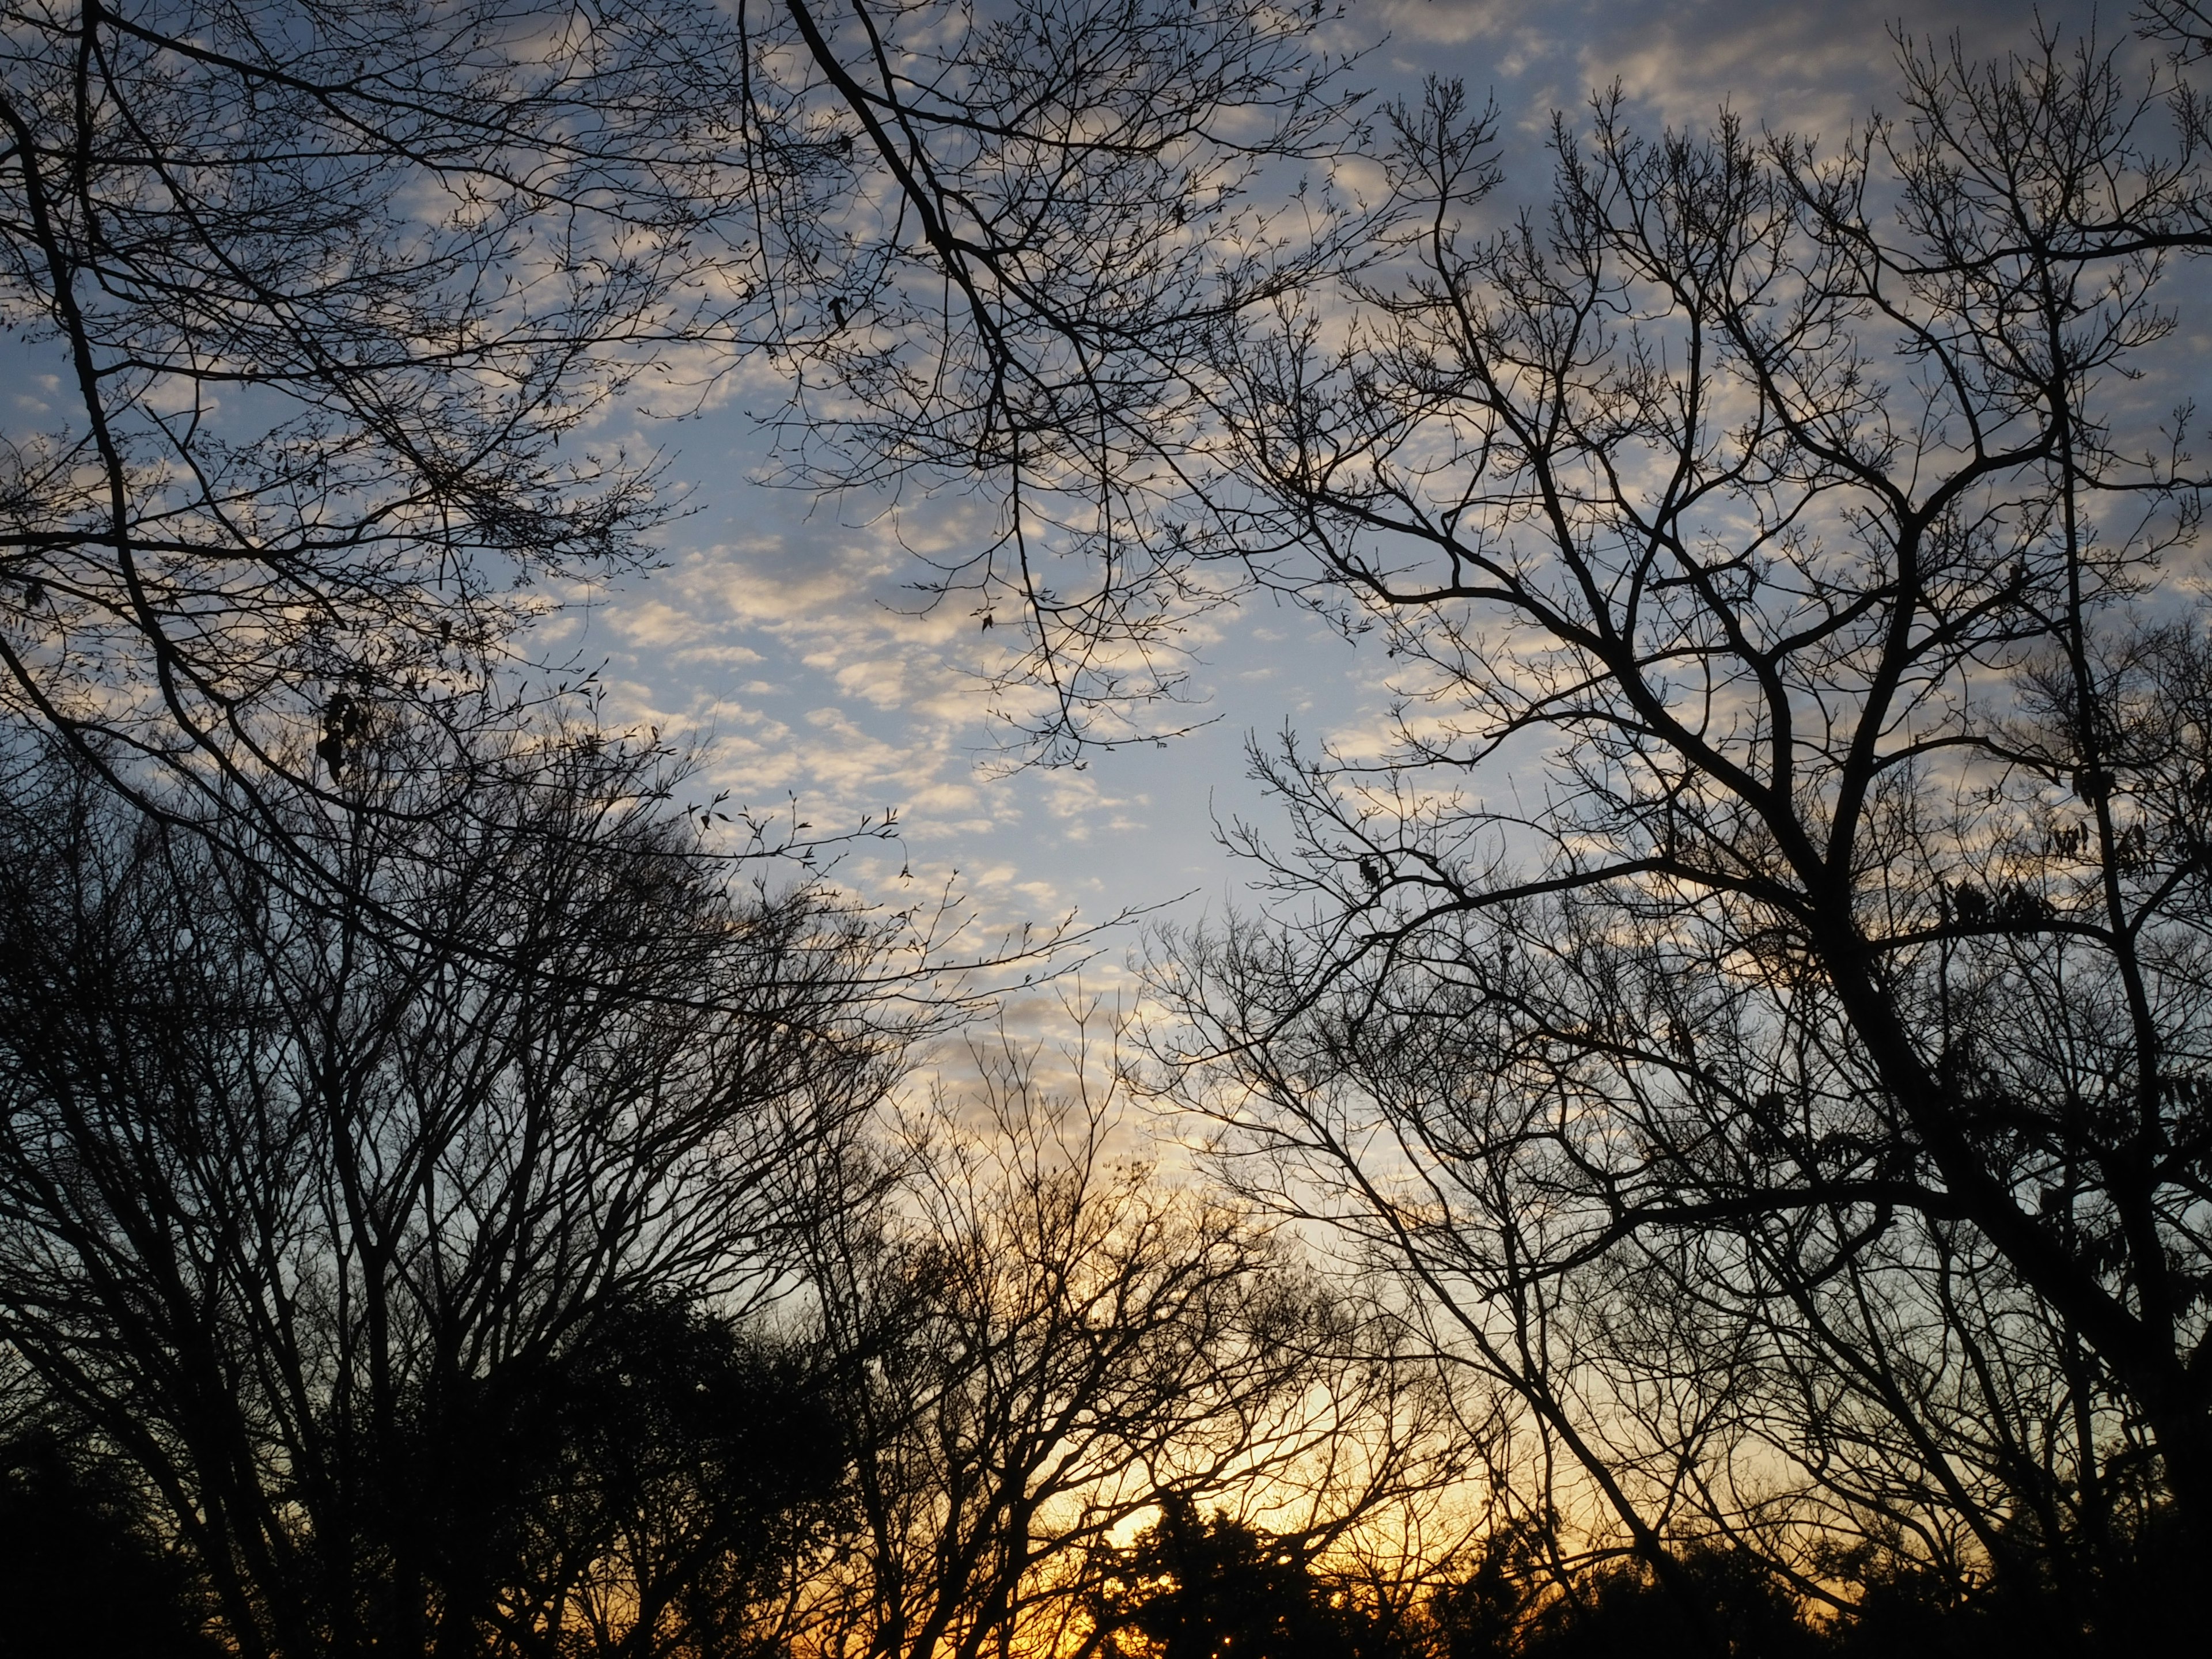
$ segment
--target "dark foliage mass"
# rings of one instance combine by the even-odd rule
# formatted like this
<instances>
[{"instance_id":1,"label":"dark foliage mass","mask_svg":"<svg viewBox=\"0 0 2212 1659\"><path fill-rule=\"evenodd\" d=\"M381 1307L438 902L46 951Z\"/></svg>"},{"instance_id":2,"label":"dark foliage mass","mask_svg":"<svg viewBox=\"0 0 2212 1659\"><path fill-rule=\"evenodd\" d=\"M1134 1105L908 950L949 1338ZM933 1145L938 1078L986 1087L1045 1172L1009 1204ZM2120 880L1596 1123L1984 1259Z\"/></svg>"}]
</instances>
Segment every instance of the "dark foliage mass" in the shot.
<instances>
[{"instance_id":1,"label":"dark foliage mass","mask_svg":"<svg viewBox=\"0 0 2212 1659\"><path fill-rule=\"evenodd\" d=\"M167 1545L129 1472L86 1455L52 1432L34 1429L17 1433L0 1450L0 1604L6 1607L5 1652L27 1659L61 1659L88 1653L143 1656L143 1659L216 1659L224 1650L207 1629L211 1606L189 1561Z\"/></svg>"},{"instance_id":2,"label":"dark foliage mass","mask_svg":"<svg viewBox=\"0 0 2212 1659\"><path fill-rule=\"evenodd\" d=\"M1158 1656L1157 1659L1227 1659L1246 1654L1259 1659L1373 1659L1388 1650L1383 1633L1366 1609L1316 1575L1299 1540L1278 1539L1222 1513L1204 1518L1187 1499L1167 1504L1161 1518L1114 1561L1101 1588L1097 1618L1112 1649Z\"/></svg>"},{"instance_id":3,"label":"dark foliage mass","mask_svg":"<svg viewBox=\"0 0 2212 1659\"><path fill-rule=\"evenodd\" d=\"M1621 1558L1558 1576L1544 1571L1534 1528L1507 1528L1484 1540L1470 1565L1429 1587L1415 1602L1394 1604L1316 1554L1308 1540L1274 1534L1221 1512L1206 1518L1187 1502L1170 1502L1158 1522L1103 1561L1095 1596L1093 1639L1102 1651L1144 1659L1875 1659L1877 1655L1948 1659L1997 1651L2036 1659L2063 1655L2184 1651L2191 1639L2191 1616L2172 1589L2191 1581L2185 1564L2170 1553L2146 1561L2120 1618L2085 1641L2048 1583L2002 1580L1961 1596L1939 1578L1893 1557L1863 1581L1849 1613L1840 1614L1800 1593L1748 1553L1706 1544L1673 1554L1664 1578L1646 1561Z\"/></svg>"}]
</instances>

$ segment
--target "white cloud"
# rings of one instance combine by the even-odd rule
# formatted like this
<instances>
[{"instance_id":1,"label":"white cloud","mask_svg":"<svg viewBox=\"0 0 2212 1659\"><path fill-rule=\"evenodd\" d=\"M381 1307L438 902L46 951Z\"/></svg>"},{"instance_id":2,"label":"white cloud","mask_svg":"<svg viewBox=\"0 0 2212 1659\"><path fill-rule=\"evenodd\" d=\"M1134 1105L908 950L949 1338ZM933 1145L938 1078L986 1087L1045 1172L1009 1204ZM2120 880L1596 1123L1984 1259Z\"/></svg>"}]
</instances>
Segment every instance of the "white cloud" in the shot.
<instances>
[{"instance_id":1,"label":"white cloud","mask_svg":"<svg viewBox=\"0 0 2212 1659\"><path fill-rule=\"evenodd\" d=\"M1007 634L981 635L965 602L921 608L917 554L955 560L989 534L986 505L955 489L901 509L862 501L822 504L753 483L766 448L732 405L665 430L687 444L672 471L701 511L671 531L666 570L609 596L570 632L564 648L609 657L614 716L713 738L714 787L758 808L796 796L804 817L826 829L899 806L906 838L895 848L863 845L838 868L839 879L887 899L958 878L988 927L1055 917L1079 902L1087 918L1197 890L1219 902L1239 880L1212 841L1215 817L1266 816L1240 754L1245 731L1278 732L1286 720L1364 755L1385 746L1389 673L1377 640L1353 651L1293 607L1218 616L1193 632L1206 659L1199 678L1222 723L1164 751L1147 746L1094 758L1085 771L992 776L977 764L994 738L980 687ZM1620 79L1643 123L1704 124L1726 101L1750 122L1814 128L1833 139L1880 100L1891 81L1893 0L1776 7L1746 0L1547 3L1543 0L1386 0L1353 15L1352 27L1388 25L1394 42L1366 61L1384 96L1414 94L1424 74L1460 76L1478 94L1493 88L1506 116L1516 197L1541 196L1547 169L1536 143L1555 106L1579 109L1588 89ZM1910 19L1918 32L1960 30L1970 52L1995 52L2025 40L2025 9L1988 0L1923 0ZM720 388L760 381L757 368Z\"/></svg>"}]
</instances>

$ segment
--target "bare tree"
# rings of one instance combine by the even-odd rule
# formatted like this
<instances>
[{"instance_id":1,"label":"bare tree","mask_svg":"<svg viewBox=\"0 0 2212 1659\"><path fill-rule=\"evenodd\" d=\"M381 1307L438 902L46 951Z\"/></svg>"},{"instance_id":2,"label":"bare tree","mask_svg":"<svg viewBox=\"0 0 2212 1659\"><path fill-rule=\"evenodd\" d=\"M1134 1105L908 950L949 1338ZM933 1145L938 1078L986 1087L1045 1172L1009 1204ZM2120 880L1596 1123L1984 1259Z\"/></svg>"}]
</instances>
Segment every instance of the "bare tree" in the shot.
<instances>
[{"instance_id":1,"label":"bare tree","mask_svg":"<svg viewBox=\"0 0 2212 1659\"><path fill-rule=\"evenodd\" d=\"M16 714L88 740L82 751L169 811L215 812L289 755L309 787L339 778L367 703L407 704L465 728L483 719L482 687L532 658L516 632L562 581L635 568L660 506L650 463L593 441L589 422L642 374L672 399L700 396L737 363L826 364L842 385L938 385L987 453L1045 402L1061 407L1103 385L1055 284L1128 292L1127 317L1175 313L1211 264L1198 228L1252 166L1306 144L1316 100L1303 24L1255 0L1176 5L1036 0L981 18L958 0L848 7L661 3L599 13L494 0L333 5L320 0L88 0L11 9L0 48L0 317L56 374L41 428L0 445L0 690ZM954 314L922 295L949 278L964 299ZM1190 236L1164 243L1152 232L1197 212Z\"/></svg>"},{"instance_id":2,"label":"bare tree","mask_svg":"<svg viewBox=\"0 0 2212 1659\"><path fill-rule=\"evenodd\" d=\"M1249 1215L1121 1148L1135 1132L1113 1087L1079 1067L1076 1095L1061 1098L1036 1074L1037 1053L1011 1043L981 1052L981 1097L945 1093L909 1125L902 1176L882 1212L821 1205L807 1274L830 1361L839 1368L838 1413L851 1433L858 1534L848 1571L824 1584L821 1643L835 1650L904 1659L979 1659L1039 1643L1088 1653L1111 1633L1097 1624L1096 1579L1133 1523L1163 1504L1227 1505L1316 1553L1370 1522L1386 1526L1451 1480L1462 1453L1440 1430L1444 1400L1418 1364L1399 1367L1352 1311Z\"/></svg>"},{"instance_id":3,"label":"bare tree","mask_svg":"<svg viewBox=\"0 0 2212 1659\"><path fill-rule=\"evenodd\" d=\"M6 854L0 901L0 1330L48 1399L140 1470L219 1595L225 1629L242 1653L530 1650L557 1636L562 1598L622 1540L585 1526L562 1544L540 1508L564 1464L556 1418L624 1331L636 1364L667 1320L741 1310L787 1260L793 1183L806 1160L832 1156L884 1086L896 1036L860 982L875 935L808 894L747 895L660 799L665 780L649 754L585 739L555 754L479 755L472 816L410 811L411 770L363 756L362 787L388 790L380 809L336 813L306 794L285 803L284 829L344 877L344 903L309 905L270 878L246 833L228 847L130 813L81 766L17 750L0 811Z\"/></svg>"},{"instance_id":4,"label":"bare tree","mask_svg":"<svg viewBox=\"0 0 2212 1659\"><path fill-rule=\"evenodd\" d=\"M945 389L927 454L987 453L1033 416L1099 393L1098 340L1202 305L1237 187L1270 159L1305 154L1328 118L1304 20L1266 4L1026 3L986 16L961 4L659 5L593 13L502 2L91 1L14 8L0 42L0 315L58 373L45 426L0 455L0 702L73 748L83 771L22 761L7 811L10 1025L0 1309L40 1382L134 1458L210 1568L234 1640L248 1652L552 1642L566 1607L622 1607L684 1531L583 1555L592 1503L553 1504L535 1531L518 1509L550 1478L519 1449L601 1359L607 1329L765 1281L795 1147L825 1159L884 1063L883 1011L860 1017L880 937L805 894L740 901L669 817L647 757L554 732L515 735L534 662L520 632L556 582L634 566L657 511L651 465L593 450L592 421L641 378L702 393L735 363L820 364L866 409L880 386ZM1116 324L1067 302L1143 295ZM924 290L949 277L964 302L948 314Z\"/></svg>"},{"instance_id":5,"label":"bare tree","mask_svg":"<svg viewBox=\"0 0 2212 1659\"><path fill-rule=\"evenodd\" d=\"M719 40L702 12L649 9L595 21L501 5L214 4L18 8L9 14L1 107L6 314L61 371L46 429L6 447L7 684L12 707L67 733L94 730L162 761L211 758L233 779L275 758L268 714L326 708L320 767L336 776L353 734L343 698L468 683L529 604L520 583L621 557L647 507L642 473L560 444L623 368L616 349L659 335L684 304L682 246L728 193L719 171L732 130L715 115Z\"/></svg>"},{"instance_id":6,"label":"bare tree","mask_svg":"<svg viewBox=\"0 0 2212 1659\"><path fill-rule=\"evenodd\" d=\"M1175 528L1157 520L1205 457L1204 346L1225 323L1313 278L1358 231L1304 192L1355 132L1361 95L1344 90L1344 64L1317 50L1312 31L1340 7L1279 8L1263 0L1042 0L1001 9L953 0L903 0L903 3L792 14L815 65L843 97L876 169L885 223L826 297L826 323L796 355L804 372L784 428L791 477L815 487L884 486L951 478L997 505L996 533L935 568L933 604L963 603L979 631L997 629L1010 662L998 683L1010 752L1042 732L1056 757L1153 734L1131 722L1155 694L1179 684L1184 665L1174 605L1200 596L1183 578Z\"/></svg>"},{"instance_id":7,"label":"bare tree","mask_svg":"<svg viewBox=\"0 0 2212 1659\"><path fill-rule=\"evenodd\" d=\"M1559 125L1549 210L1486 228L1492 120L1448 86L1393 117L1395 213L1367 264L1267 334L1224 336L1216 406L1237 463L1212 487L1193 556L1218 556L1379 631L1406 665L1394 747L1372 762L1297 745L1255 758L1293 825L1287 849L1237 831L1299 910L1199 942L1163 980L1241 1097L1231 1123L1296 1165L1292 1201L1325 1211L1411 1275L1469 1361L1516 1391L1540 1437L1663 1571L1665 1529L1691 1522L1782 1547L1798 1492L1772 1480L1778 1448L1837 1508L1918 1529L1929 1552L2001 1556L2024 1504L2086 1537L2124 1531L2170 1498L2201 1538L2212 1520L2212 1124L2204 1113L2205 653L2177 573L2200 510L2184 408L2163 424L2142 396L2177 318L2158 296L2207 199L2187 119L2161 153L2163 111L2106 52L2047 38L2005 64L1905 49L1900 121L1875 121L1833 155L1741 126L1645 139L1602 97L1586 136Z\"/></svg>"}]
</instances>

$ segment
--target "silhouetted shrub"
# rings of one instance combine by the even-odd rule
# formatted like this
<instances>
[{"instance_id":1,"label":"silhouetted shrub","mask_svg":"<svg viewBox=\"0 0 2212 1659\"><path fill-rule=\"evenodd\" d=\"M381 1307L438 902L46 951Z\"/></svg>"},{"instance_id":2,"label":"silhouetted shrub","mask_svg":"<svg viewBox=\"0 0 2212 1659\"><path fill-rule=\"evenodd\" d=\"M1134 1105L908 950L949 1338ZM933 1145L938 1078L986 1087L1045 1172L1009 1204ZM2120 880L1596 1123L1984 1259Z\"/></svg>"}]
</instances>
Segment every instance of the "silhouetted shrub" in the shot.
<instances>
[{"instance_id":1,"label":"silhouetted shrub","mask_svg":"<svg viewBox=\"0 0 2212 1659\"><path fill-rule=\"evenodd\" d=\"M1693 1547L1674 1559L1664 1577L1640 1560L1614 1563L1592 1571L1536 1613L1516 1650L1527 1659L1605 1659L1630 1655L1646 1659L1808 1659L1819 1651L1820 1641L1803 1618L1797 1599L1766 1570L1741 1552Z\"/></svg>"},{"instance_id":2,"label":"silhouetted shrub","mask_svg":"<svg viewBox=\"0 0 2212 1659\"><path fill-rule=\"evenodd\" d=\"M140 1495L112 1468L72 1449L52 1433L33 1431L0 1446L0 1651L11 1659L216 1659L221 1650L205 1635L206 1601L189 1567L150 1528Z\"/></svg>"},{"instance_id":3,"label":"silhouetted shrub","mask_svg":"<svg viewBox=\"0 0 2212 1659\"><path fill-rule=\"evenodd\" d=\"M1376 1659L1391 1646L1388 1626L1348 1592L1319 1577L1298 1540L1276 1538L1220 1512L1204 1521L1188 1500L1169 1499L1159 1522L1146 1530L1103 1577L1096 1613L1116 1650L1136 1649L1158 1659Z\"/></svg>"}]
</instances>

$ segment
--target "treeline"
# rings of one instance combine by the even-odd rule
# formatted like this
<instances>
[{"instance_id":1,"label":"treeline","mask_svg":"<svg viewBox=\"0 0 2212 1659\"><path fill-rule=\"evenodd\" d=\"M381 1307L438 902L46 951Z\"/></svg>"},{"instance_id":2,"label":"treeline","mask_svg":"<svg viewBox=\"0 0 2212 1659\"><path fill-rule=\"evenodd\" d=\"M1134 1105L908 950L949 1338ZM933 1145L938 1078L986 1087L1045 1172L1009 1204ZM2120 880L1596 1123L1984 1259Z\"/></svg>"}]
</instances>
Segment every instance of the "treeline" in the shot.
<instances>
[{"instance_id":1,"label":"treeline","mask_svg":"<svg viewBox=\"0 0 2212 1659\"><path fill-rule=\"evenodd\" d=\"M43 1654L982 1655L1044 1649L1170 1659L1447 1659L1626 1653L2081 1652L2083 1641L2180 1639L2190 1558L2149 1474L2097 1564L2094 1626L2063 1577L2087 1565L2023 1507L1999 1512L2006 1553L1933 1562L1907 1538L1822 1534L1814 1595L1761 1551L1706 1536L1640 1556L1601 1520L1531 1514L1495 1390L1469 1385L1379 1281L1321 1271L1267 1213L1211 1181L1159 1170L1105 1054L1059 1069L1010 1038L968 1045L969 1084L918 1094L913 1046L940 1024L885 1012L882 927L807 886L763 888L672 804L661 752L576 734L481 752L467 793L392 736L358 752L346 806L270 793L221 841L122 800L93 765L19 731L0 797L0 1323L9 1342L0 1522L12 1652ZM279 831L349 876L343 894L296 890Z\"/></svg>"},{"instance_id":2,"label":"treeline","mask_svg":"<svg viewBox=\"0 0 2212 1659\"><path fill-rule=\"evenodd\" d=\"M471 790L394 738L356 751L343 807L270 789L219 839L136 809L82 760L20 733L0 794L0 1325L8 1343L11 1614L73 1653L102 1617L247 1654L940 1652L974 1656L1085 1624L1091 1586L1118 1535L1157 1503L1266 1504L1275 1525L1320 1540L1439 1476L1429 1436L1440 1401L1249 1209L1156 1176L1113 1099L1052 1095L1018 1045L981 1048L973 1091L899 1100L919 1027L884 1008L885 930L809 887L751 887L669 801L665 764L652 750L564 736L477 754ZM301 892L285 836L348 885Z\"/></svg>"}]
</instances>

